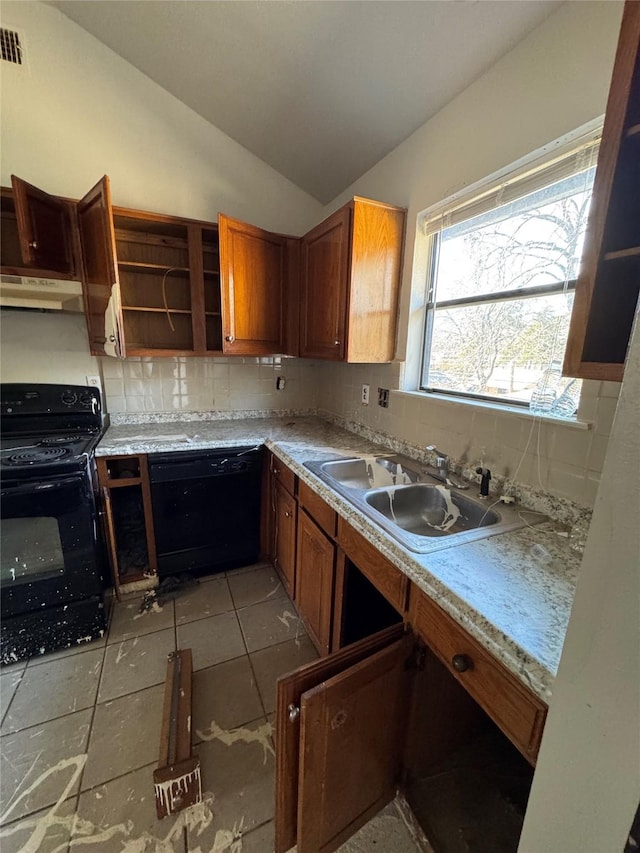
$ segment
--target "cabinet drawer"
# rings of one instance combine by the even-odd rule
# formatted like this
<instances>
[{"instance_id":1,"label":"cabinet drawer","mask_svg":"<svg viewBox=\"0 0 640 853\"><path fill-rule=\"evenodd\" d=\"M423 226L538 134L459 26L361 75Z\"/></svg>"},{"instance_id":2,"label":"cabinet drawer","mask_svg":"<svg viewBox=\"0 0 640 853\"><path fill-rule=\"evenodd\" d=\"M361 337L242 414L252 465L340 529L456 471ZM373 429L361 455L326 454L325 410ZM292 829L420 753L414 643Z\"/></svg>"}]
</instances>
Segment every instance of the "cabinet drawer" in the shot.
<instances>
[{"instance_id":1,"label":"cabinet drawer","mask_svg":"<svg viewBox=\"0 0 640 853\"><path fill-rule=\"evenodd\" d=\"M331 537L335 537L337 525L337 514L327 503L308 486L300 480L299 485L298 498L299 502L316 521L325 532Z\"/></svg>"},{"instance_id":2,"label":"cabinet drawer","mask_svg":"<svg viewBox=\"0 0 640 853\"><path fill-rule=\"evenodd\" d=\"M414 628L455 677L531 763L535 763L547 710L546 705L529 691L505 668L445 612L417 587L411 585L410 620Z\"/></svg>"},{"instance_id":3,"label":"cabinet drawer","mask_svg":"<svg viewBox=\"0 0 640 853\"><path fill-rule=\"evenodd\" d=\"M404 615L406 611L409 582L407 577L381 554L375 547L343 519L338 518L338 543L349 558L357 567L375 586L396 609L400 614Z\"/></svg>"},{"instance_id":4,"label":"cabinet drawer","mask_svg":"<svg viewBox=\"0 0 640 853\"><path fill-rule=\"evenodd\" d=\"M290 468L276 456L272 454L271 463L271 469L272 473L275 477L293 497L295 494L296 476Z\"/></svg>"}]
</instances>

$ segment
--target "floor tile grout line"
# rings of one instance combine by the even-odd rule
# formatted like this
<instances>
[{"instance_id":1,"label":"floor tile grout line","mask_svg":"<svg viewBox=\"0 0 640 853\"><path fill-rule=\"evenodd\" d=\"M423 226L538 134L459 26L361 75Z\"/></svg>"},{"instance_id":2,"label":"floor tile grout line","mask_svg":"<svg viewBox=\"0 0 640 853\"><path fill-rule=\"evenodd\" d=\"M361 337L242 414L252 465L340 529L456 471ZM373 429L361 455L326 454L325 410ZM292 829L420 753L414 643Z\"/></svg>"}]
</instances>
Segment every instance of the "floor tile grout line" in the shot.
<instances>
[{"instance_id":1,"label":"floor tile grout line","mask_svg":"<svg viewBox=\"0 0 640 853\"><path fill-rule=\"evenodd\" d=\"M65 714L62 714L19 729L0 733L0 738L21 733L40 725L44 725L50 722L56 721L80 712L88 710L93 707L97 708L99 706L125 698L125 697L135 695L144 691L158 686L164 683L164 680L151 685L147 685L138 689L130 691L114 697L99 701L97 699L97 693L95 702L83 708L76 709ZM203 672L212 669L221 665L226 664L247 656L255 679L255 670L252 663L251 656L282 645L293 642L296 638L292 637L252 651L248 651L241 628L242 639L246 650L243 653L220 661L214 664L194 670L194 674L197 672ZM103 658L100 682L104 669L104 655ZM108 646L104 646L104 650L105 656ZM258 690L262 703L262 697L258 686ZM12 703L15 696L15 693L11 701ZM167 628L162 630L168 630ZM256 684L257 687L257 679ZM99 686L98 691L99 694Z\"/></svg>"},{"instance_id":2,"label":"floor tile grout line","mask_svg":"<svg viewBox=\"0 0 640 853\"><path fill-rule=\"evenodd\" d=\"M86 744L86 752L87 758L81 772L78 782L78 801L76 805L76 816L78 811L79 799L82 788L82 782L87 765L89 760L91 740L96 713L98 692L96 690L96 695L94 701ZM107 646L105 642L102 660L99 682L101 681L106 655ZM69 847L71 846L71 836L70 838ZM111 613L109 619L109 624L111 620ZM107 625L107 630L111 626Z\"/></svg>"}]
</instances>

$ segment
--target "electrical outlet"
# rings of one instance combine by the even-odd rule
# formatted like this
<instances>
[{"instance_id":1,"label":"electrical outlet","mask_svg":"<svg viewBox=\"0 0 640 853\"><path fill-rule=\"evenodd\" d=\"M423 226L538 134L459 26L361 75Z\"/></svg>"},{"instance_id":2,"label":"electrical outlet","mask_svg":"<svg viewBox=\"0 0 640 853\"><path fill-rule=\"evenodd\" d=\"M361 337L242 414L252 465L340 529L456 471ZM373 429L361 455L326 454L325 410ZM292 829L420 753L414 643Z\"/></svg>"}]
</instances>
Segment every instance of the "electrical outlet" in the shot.
<instances>
[{"instance_id":1,"label":"electrical outlet","mask_svg":"<svg viewBox=\"0 0 640 853\"><path fill-rule=\"evenodd\" d=\"M101 381L99 375L86 375L86 384L91 387L94 387L100 389L101 387Z\"/></svg>"},{"instance_id":2,"label":"electrical outlet","mask_svg":"<svg viewBox=\"0 0 640 853\"><path fill-rule=\"evenodd\" d=\"M389 389L378 388L378 405L384 408L388 408L389 404Z\"/></svg>"},{"instance_id":3,"label":"electrical outlet","mask_svg":"<svg viewBox=\"0 0 640 853\"><path fill-rule=\"evenodd\" d=\"M370 388L369 384L363 384L362 387L361 401L363 405L369 405Z\"/></svg>"},{"instance_id":4,"label":"electrical outlet","mask_svg":"<svg viewBox=\"0 0 640 853\"><path fill-rule=\"evenodd\" d=\"M286 379L282 376L278 376L276 380L276 390L277 390L281 391L285 389Z\"/></svg>"}]
</instances>

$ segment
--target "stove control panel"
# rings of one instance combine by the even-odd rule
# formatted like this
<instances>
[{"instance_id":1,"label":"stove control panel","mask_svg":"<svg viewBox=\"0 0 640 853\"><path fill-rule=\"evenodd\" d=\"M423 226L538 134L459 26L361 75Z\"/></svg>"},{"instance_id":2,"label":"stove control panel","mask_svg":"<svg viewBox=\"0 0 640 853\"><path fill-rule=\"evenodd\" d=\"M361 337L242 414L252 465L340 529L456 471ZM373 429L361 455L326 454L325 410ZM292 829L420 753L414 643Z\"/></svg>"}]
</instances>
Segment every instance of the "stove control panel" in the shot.
<instances>
[{"instance_id":1,"label":"stove control panel","mask_svg":"<svg viewBox=\"0 0 640 853\"><path fill-rule=\"evenodd\" d=\"M0 412L3 417L16 415L29 416L66 414L88 414L96 416L101 415L101 399L99 389L87 386L15 383L5 383L0 386Z\"/></svg>"}]
</instances>

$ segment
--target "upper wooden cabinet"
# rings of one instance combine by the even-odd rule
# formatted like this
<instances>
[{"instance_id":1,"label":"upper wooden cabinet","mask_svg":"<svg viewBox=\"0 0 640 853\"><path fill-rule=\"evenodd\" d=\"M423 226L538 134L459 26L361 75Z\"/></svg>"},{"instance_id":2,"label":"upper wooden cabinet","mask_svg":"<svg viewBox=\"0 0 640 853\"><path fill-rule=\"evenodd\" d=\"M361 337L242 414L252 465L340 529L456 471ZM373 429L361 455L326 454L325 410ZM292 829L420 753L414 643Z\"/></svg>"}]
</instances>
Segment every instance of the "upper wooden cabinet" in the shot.
<instances>
[{"instance_id":1,"label":"upper wooden cabinet","mask_svg":"<svg viewBox=\"0 0 640 853\"><path fill-rule=\"evenodd\" d=\"M69 202L49 194L22 180L12 176L12 184L21 259L26 267L54 272L66 276L73 277L76 273L77 260L74 256L72 236L72 206Z\"/></svg>"},{"instance_id":2,"label":"upper wooden cabinet","mask_svg":"<svg viewBox=\"0 0 640 853\"><path fill-rule=\"evenodd\" d=\"M113 207L107 175L78 203L52 196L12 176L14 210L9 208L7 195L3 197L3 237L9 236L9 258L18 272L29 270L82 279L90 348L93 355L138 356L229 354L248 355L297 354L297 341L291 326L297 319L297 302L289 297L298 268L298 239L272 233L221 215L218 224ZM14 229L4 227L11 218Z\"/></svg>"},{"instance_id":3,"label":"upper wooden cabinet","mask_svg":"<svg viewBox=\"0 0 640 853\"><path fill-rule=\"evenodd\" d=\"M395 338L405 220L405 211L400 208L356 197L302 238L302 283L300 329L300 356L351 362L389 362L395 354Z\"/></svg>"},{"instance_id":4,"label":"upper wooden cabinet","mask_svg":"<svg viewBox=\"0 0 640 853\"><path fill-rule=\"evenodd\" d=\"M626 2L613 73L594 185L593 196L580 273L577 284L563 371L565 375L582 378L621 381L640 290L640 2Z\"/></svg>"},{"instance_id":5,"label":"upper wooden cabinet","mask_svg":"<svg viewBox=\"0 0 640 853\"><path fill-rule=\"evenodd\" d=\"M292 239L282 235L271 233L220 214L218 218L220 250L220 273L223 293L222 312L224 331L223 349L228 354L263 355L285 352L287 294L286 290L290 264L288 256Z\"/></svg>"},{"instance_id":6,"label":"upper wooden cabinet","mask_svg":"<svg viewBox=\"0 0 640 853\"><path fill-rule=\"evenodd\" d=\"M405 210L357 197L302 238L273 233L220 214L217 224L112 206L107 175L79 202L53 196L13 176L12 192L2 190L2 272L81 280L92 355L132 356L235 355L256 356L282 354L356 362L388 362L394 357L397 311L405 217Z\"/></svg>"}]
</instances>

